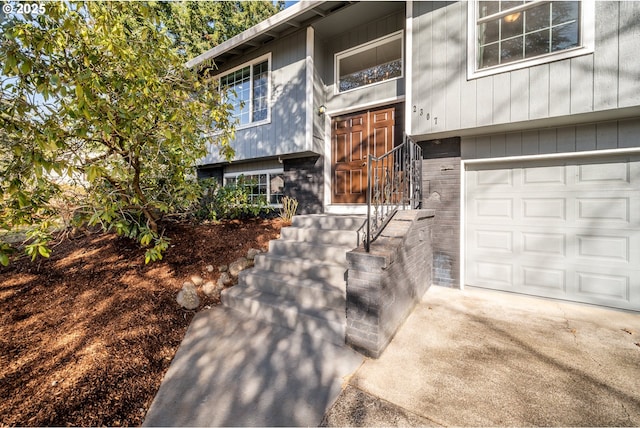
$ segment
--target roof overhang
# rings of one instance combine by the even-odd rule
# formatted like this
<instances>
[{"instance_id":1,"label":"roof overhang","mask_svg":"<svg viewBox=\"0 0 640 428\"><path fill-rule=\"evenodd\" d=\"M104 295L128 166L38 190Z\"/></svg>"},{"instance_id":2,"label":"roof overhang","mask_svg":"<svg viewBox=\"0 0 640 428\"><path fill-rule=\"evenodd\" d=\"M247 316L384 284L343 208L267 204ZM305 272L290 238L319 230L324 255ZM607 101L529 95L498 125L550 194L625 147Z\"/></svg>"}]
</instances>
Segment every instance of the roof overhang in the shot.
<instances>
[{"instance_id":1,"label":"roof overhang","mask_svg":"<svg viewBox=\"0 0 640 428\"><path fill-rule=\"evenodd\" d=\"M185 66L189 68L208 66L214 63L219 66L237 56L242 55L284 35L305 27L316 20L321 19L353 2L346 1L303 0L250 28L187 62Z\"/></svg>"}]
</instances>

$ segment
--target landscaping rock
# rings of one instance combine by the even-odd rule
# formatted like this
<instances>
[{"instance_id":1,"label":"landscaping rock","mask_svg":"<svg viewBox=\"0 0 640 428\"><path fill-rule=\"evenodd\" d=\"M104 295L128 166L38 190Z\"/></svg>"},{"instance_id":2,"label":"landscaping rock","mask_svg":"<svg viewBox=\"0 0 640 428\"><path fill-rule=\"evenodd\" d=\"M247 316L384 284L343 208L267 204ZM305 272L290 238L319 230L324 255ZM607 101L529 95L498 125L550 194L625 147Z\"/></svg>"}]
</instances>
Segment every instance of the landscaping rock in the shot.
<instances>
[{"instance_id":1,"label":"landscaping rock","mask_svg":"<svg viewBox=\"0 0 640 428\"><path fill-rule=\"evenodd\" d=\"M221 288L212 281L207 281L207 282L203 284L202 289L203 293L209 297L214 299L218 299L220 298Z\"/></svg>"},{"instance_id":2,"label":"landscaping rock","mask_svg":"<svg viewBox=\"0 0 640 428\"><path fill-rule=\"evenodd\" d=\"M226 265L221 265L218 267L218 271L220 272L224 272L228 271L228 268L230 268Z\"/></svg>"},{"instance_id":3,"label":"landscaping rock","mask_svg":"<svg viewBox=\"0 0 640 428\"><path fill-rule=\"evenodd\" d=\"M203 278L198 275L192 275L190 278L192 283L196 286L199 286L203 284L204 282Z\"/></svg>"},{"instance_id":4,"label":"landscaping rock","mask_svg":"<svg viewBox=\"0 0 640 428\"><path fill-rule=\"evenodd\" d=\"M246 269L251 266L250 262L247 258L241 257L229 265L229 274L234 277L237 277L238 275L241 271Z\"/></svg>"},{"instance_id":5,"label":"landscaping rock","mask_svg":"<svg viewBox=\"0 0 640 428\"><path fill-rule=\"evenodd\" d=\"M233 278L229 273L225 272L224 272L220 275L217 285L223 288L232 284L233 282Z\"/></svg>"},{"instance_id":6,"label":"landscaping rock","mask_svg":"<svg viewBox=\"0 0 640 428\"><path fill-rule=\"evenodd\" d=\"M198 297L197 290L194 284L190 282L185 282L182 288L178 294L176 299L178 304L184 308L189 310L193 310L197 308L200 304L200 298Z\"/></svg>"},{"instance_id":7,"label":"landscaping rock","mask_svg":"<svg viewBox=\"0 0 640 428\"><path fill-rule=\"evenodd\" d=\"M210 273L214 271L214 269L213 265L207 265L206 267L206 271Z\"/></svg>"},{"instance_id":8,"label":"landscaping rock","mask_svg":"<svg viewBox=\"0 0 640 428\"><path fill-rule=\"evenodd\" d=\"M246 258L249 260L254 260L256 255L260 254L262 251L258 249L252 248L248 250Z\"/></svg>"}]
</instances>

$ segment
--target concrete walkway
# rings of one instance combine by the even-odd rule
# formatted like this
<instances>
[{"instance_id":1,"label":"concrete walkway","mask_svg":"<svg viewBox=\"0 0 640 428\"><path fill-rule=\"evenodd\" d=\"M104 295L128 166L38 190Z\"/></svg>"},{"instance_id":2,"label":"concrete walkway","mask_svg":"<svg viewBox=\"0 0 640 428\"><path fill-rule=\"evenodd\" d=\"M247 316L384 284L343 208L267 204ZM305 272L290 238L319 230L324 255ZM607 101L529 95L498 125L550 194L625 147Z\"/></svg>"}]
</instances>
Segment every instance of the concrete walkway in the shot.
<instances>
[{"instance_id":1,"label":"concrete walkway","mask_svg":"<svg viewBox=\"0 0 640 428\"><path fill-rule=\"evenodd\" d=\"M325 413L339 394L347 376L353 373L362 363L363 357L350 349L337 346L310 336L249 318L230 308L221 306L201 312L194 318L153 402L146 416L143 426L317 426Z\"/></svg>"},{"instance_id":2,"label":"concrete walkway","mask_svg":"<svg viewBox=\"0 0 640 428\"><path fill-rule=\"evenodd\" d=\"M640 345L640 314L476 289L459 290L431 287L379 360L366 360L348 349L313 339L309 336L248 319L231 309L220 307L196 315L147 415L144 426L315 426L320 423L333 426L640 426Z\"/></svg>"},{"instance_id":3,"label":"concrete walkway","mask_svg":"<svg viewBox=\"0 0 640 428\"><path fill-rule=\"evenodd\" d=\"M356 372L322 423L331 426L407 426L432 425L455 426L640 426L640 345L640 314L477 289L458 290L431 287L416 310L412 313L380 359L366 361Z\"/></svg>"}]
</instances>

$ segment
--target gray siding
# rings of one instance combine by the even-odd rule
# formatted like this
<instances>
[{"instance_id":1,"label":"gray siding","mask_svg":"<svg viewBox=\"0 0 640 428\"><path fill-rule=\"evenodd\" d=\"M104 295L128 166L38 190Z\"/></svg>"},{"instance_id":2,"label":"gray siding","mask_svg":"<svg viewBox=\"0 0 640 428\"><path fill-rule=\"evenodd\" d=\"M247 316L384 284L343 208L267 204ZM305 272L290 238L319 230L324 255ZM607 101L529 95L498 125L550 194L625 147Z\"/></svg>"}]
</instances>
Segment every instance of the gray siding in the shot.
<instances>
[{"instance_id":1,"label":"gray siding","mask_svg":"<svg viewBox=\"0 0 640 428\"><path fill-rule=\"evenodd\" d=\"M220 71L221 73L267 53L271 52L271 121L267 124L247 127L236 131L236 138L232 145L235 151L235 160L242 160L311 151L313 149L305 136L306 110L306 68L305 64L306 52L306 30L304 29L263 47L233 63L227 64ZM202 163L205 164L222 162L223 160L218 154L218 150L212 145L209 154Z\"/></svg>"},{"instance_id":2,"label":"gray siding","mask_svg":"<svg viewBox=\"0 0 640 428\"><path fill-rule=\"evenodd\" d=\"M521 122L524 128L527 121L551 118L640 106L640 36L640 1L620 2L598 1L596 5L595 53L504 73L468 80L466 67L467 55L467 2L414 2L412 25L414 30L412 56L411 111L412 135L444 134L473 128L511 124Z\"/></svg>"},{"instance_id":3,"label":"gray siding","mask_svg":"<svg viewBox=\"0 0 640 428\"><path fill-rule=\"evenodd\" d=\"M340 94L335 94L335 66L334 62L335 54L395 32L405 28L405 12L402 8L396 12L363 25L358 26L338 35L322 41L323 50L317 52L317 56L321 58L320 72L326 87L325 96L327 109L331 111L341 110L355 106L370 104L380 100L391 99L405 94L405 78L385 82Z\"/></svg>"},{"instance_id":4,"label":"gray siding","mask_svg":"<svg viewBox=\"0 0 640 428\"><path fill-rule=\"evenodd\" d=\"M461 149L462 159L476 159L561 153L565 153L612 149L620 149L640 147L640 117L626 120L604 122L557 128L552 128L530 131L497 134L479 137L467 137L462 139Z\"/></svg>"},{"instance_id":5,"label":"gray siding","mask_svg":"<svg viewBox=\"0 0 640 428\"><path fill-rule=\"evenodd\" d=\"M325 116L323 115L317 114L319 108L324 104L326 108L326 102L324 81L319 68L322 64L321 56L322 50L322 46L316 37L314 40L314 52L313 87L314 92L313 101L313 127L314 151L317 153L324 153L325 127Z\"/></svg>"}]
</instances>

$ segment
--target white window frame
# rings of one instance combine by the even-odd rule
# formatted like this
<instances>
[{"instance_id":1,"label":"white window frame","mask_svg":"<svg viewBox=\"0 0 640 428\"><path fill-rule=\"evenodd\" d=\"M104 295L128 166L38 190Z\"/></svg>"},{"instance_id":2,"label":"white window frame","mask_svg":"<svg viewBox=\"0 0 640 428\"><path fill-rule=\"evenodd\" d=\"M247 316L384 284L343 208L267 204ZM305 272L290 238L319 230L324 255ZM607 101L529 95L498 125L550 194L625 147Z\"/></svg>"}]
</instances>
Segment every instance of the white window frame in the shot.
<instances>
[{"instance_id":1,"label":"white window frame","mask_svg":"<svg viewBox=\"0 0 640 428\"><path fill-rule=\"evenodd\" d=\"M251 176L265 174L267 175L267 182L266 180L267 188L267 197L268 205L274 208L281 208L284 206L281 204L274 204L270 203L271 195L271 175L280 175L284 174L284 168L271 168L273 169L252 170L233 172L223 174L224 185L228 185L228 179L232 178L236 178L240 176Z\"/></svg>"},{"instance_id":2,"label":"white window frame","mask_svg":"<svg viewBox=\"0 0 640 428\"><path fill-rule=\"evenodd\" d=\"M404 30L400 30L395 32L343 51L339 52L334 55L334 92L336 95L350 92L397 80L404 77L405 69L405 49ZM383 44L394 39L400 39L401 43L401 56L402 64L400 76L364 85L344 91L340 91L340 60L344 58L367 50Z\"/></svg>"},{"instance_id":3,"label":"white window frame","mask_svg":"<svg viewBox=\"0 0 640 428\"><path fill-rule=\"evenodd\" d=\"M503 65L497 65L477 70L478 40L477 30L478 10L479 0L469 0L468 5L467 70L467 79L473 79L530 67L551 62L589 54L594 53L595 21L595 0L580 0L580 31L580 46L508 63ZM522 10L528 9L540 3L548 3L550 0L535 0L522 6Z\"/></svg>"},{"instance_id":4,"label":"white window frame","mask_svg":"<svg viewBox=\"0 0 640 428\"><path fill-rule=\"evenodd\" d=\"M259 57L216 75L219 90L222 90L221 79L243 68L250 67L250 75L249 79L250 85L249 91L250 95L249 104L249 123L241 125L239 122L235 129L239 130L266 124L271 123L271 111L272 107L271 102L271 97L272 61L272 54L270 52ZM267 115L266 119L254 122L253 119L253 102L254 66L265 61L266 59L268 61L267 82Z\"/></svg>"}]
</instances>

